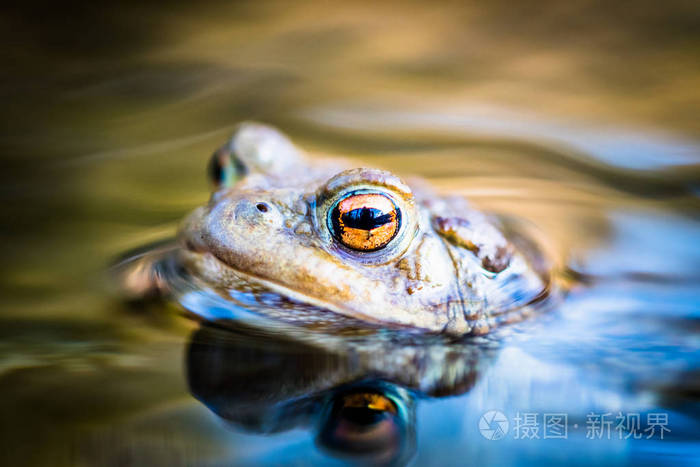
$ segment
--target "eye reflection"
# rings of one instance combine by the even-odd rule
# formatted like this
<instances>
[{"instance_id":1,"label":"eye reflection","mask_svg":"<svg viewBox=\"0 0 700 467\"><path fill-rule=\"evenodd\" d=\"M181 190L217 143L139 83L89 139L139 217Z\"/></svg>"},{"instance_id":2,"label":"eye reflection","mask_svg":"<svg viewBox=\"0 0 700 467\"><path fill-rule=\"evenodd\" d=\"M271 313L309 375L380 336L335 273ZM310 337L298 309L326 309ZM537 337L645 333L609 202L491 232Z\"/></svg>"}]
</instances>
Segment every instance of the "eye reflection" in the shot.
<instances>
[{"instance_id":1,"label":"eye reflection","mask_svg":"<svg viewBox=\"0 0 700 467\"><path fill-rule=\"evenodd\" d=\"M375 460L395 458L405 443L407 432L406 412L399 407L400 402L391 400L388 392L376 388L354 388L347 392L338 394L329 402L329 406L319 431L318 441L321 446L333 452L340 454L344 453L368 456Z\"/></svg>"},{"instance_id":2,"label":"eye reflection","mask_svg":"<svg viewBox=\"0 0 700 467\"><path fill-rule=\"evenodd\" d=\"M401 223L401 211L395 205L391 199L381 193L353 193L340 200L331 211L330 218L330 227L334 238L348 248L359 251L374 251L385 247L398 233Z\"/></svg>"}]
</instances>

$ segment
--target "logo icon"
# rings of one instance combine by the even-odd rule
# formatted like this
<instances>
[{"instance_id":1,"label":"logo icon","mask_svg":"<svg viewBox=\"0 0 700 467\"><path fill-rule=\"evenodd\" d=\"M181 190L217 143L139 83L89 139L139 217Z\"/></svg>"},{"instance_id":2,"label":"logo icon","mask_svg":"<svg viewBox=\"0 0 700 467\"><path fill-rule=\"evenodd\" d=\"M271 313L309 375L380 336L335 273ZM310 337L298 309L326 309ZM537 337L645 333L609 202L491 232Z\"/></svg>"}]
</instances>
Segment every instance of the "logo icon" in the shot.
<instances>
[{"instance_id":1,"label":"logo icon","mask_svg":"<svg viewBox=\"0 0 700 467\"><path fill-rule=\"evenodd\" d=\"M483 414L479 420L478 427L482 436L489 440L500 440L507 434L509 427L509 423L507 417L501 412L494 409Z\"/></svg>"}]
</instances>

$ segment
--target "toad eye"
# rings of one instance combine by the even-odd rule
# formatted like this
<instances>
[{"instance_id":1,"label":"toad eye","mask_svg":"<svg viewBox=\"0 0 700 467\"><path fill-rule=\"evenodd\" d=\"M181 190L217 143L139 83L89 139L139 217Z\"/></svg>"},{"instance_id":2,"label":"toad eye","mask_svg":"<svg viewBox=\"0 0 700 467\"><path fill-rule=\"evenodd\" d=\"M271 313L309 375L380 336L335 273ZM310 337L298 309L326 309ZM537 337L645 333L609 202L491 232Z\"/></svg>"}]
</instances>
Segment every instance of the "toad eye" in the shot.
<instances>
[{"instance_id":1,"label":"toad eye","mask_svg":"<svg viewBox=\"0 0 700 467\"><path fill-rule=\"evenodd\" d=\"M390 198L383 194L377 193L351 193L338 201L330 213L330 226L332 235L338 242L351 249L366 252L378 250L386 246L395 237L401 226L401 212Z\"/></svg>"},{"instance_id":2,"label":"toad eye","mask_svg":"<svg viewBox=\"0 0 700 467\"><path fill-rule=\"evenodd\" d=\"M210 159L207 169L207 177L215 189L233 186L236 181L246 174L246 169L237 157L231 153L226 145L215 152Z\"/></svg>"}]
</instances>

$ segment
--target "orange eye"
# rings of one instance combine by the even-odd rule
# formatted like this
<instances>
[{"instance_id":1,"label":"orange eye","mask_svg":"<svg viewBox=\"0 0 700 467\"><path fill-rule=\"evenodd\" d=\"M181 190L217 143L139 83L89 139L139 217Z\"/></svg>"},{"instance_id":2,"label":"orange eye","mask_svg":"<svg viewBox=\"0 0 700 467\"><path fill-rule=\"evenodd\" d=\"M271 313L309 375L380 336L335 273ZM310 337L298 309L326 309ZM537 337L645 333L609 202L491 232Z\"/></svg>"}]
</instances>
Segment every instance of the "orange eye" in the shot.
<instances>
[{"instance_id":1,"label":"orange eye","mask_svg":"<svg viewBox=\"0 0 700 467\"><path fill-rule=\"evenodd\" d=\"M345 409L365 409L380 412L390 412L395 415L397 411L395 404L388 398L383 395L369 392L360 392L358 393L352 393L343 397L342 402L342 407Z\"/></svg>"},{"instance_id":2,"label":"orange eye","mask_svg":"<svg viewBox=\"0 0 700 467\"><path fill-rule=\"evenodd\" d=\"M355 250L368 252L380 249L387 245L395 236L399 230L401 223L401 213L390 198L382 194L376 193L355 193L347 196L338 203L331 212L331 223L332 233L335 239L347 247Z\"/></svg>"}]
</instances>

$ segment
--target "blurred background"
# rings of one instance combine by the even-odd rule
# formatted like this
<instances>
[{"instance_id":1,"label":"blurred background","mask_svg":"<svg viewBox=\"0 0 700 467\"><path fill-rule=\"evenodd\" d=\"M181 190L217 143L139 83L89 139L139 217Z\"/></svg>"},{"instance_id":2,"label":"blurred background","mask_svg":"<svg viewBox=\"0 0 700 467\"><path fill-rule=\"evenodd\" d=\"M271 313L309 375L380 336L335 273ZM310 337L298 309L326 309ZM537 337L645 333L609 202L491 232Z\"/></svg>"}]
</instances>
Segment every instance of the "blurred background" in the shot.
<instances>
[{"instance_id":1,"label":"blurred background","mask_svg":"<svg viewBox=\"0 0 700 467\"><path fill-rule=\"evenodd\" d=\"M184 356L196 325L163 310L132 312L111 295L105 268L124 251L172 235L180 218L209 198L205 170L208 158L240 120L257 120L277 126L314 157L342 156L403 174L427 176L441 192L463 194L488 211L523 218L541 229L558 261L589 277L589 287L572 297L547 323L515 333L473 389L456 398L424 401L415 418L415 450L401 461L455 463L455 459L478 458L511 463L546 462L683 462L697 459L699 373L700 185L700 9L696 1L496 1L487 2L129 2L24 2L5 5L0 16L0 95L2 99L0 275L0 445L9 465L152 465L308 462L336 460L316 447L309 426L267 438L227 427L189 393ZM582 416L590 410L676 410L671 441L601 443L580 437L563 444L486 442L475 429L480 414L488 408L514 412L554 408Z\"/></svg>"}]
</instances>

